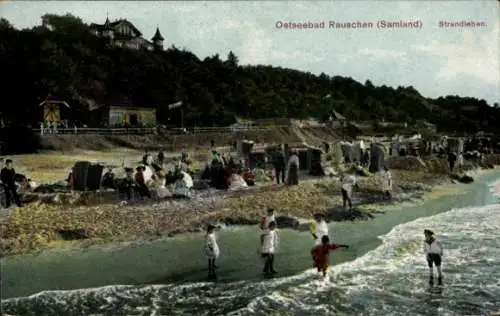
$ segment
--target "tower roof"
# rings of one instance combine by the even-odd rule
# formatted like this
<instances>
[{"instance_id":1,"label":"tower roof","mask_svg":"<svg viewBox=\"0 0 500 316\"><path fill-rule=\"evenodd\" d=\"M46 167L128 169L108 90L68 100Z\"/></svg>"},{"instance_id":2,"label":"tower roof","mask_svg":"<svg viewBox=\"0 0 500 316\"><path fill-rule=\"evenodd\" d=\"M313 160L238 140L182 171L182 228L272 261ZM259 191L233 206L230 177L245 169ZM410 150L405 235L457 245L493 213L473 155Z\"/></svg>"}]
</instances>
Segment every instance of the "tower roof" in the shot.
<instances>
[{"instance_id":1,"label":"tower roof","mask_svg":"<svg viewBox=\"0 0 500 316\"><path fill-rule=\"evenodd\" d=\"M106 31L111 29L111 25L110 24L109 18L107 17L105 22L104 25L104 30L106 30Z\"/></svg>"},{"instance_id":2,"label":"tower roof","mask_svg":"<svg viewBox=\"0 0 500 316\"><path fill-rule=\"evenodd\" d=\"M153 41L157 41L157 40L161 41L165 40L164 39L160 32L158 26L154 35L151 40Z\"/></svg>"}]
</instances>

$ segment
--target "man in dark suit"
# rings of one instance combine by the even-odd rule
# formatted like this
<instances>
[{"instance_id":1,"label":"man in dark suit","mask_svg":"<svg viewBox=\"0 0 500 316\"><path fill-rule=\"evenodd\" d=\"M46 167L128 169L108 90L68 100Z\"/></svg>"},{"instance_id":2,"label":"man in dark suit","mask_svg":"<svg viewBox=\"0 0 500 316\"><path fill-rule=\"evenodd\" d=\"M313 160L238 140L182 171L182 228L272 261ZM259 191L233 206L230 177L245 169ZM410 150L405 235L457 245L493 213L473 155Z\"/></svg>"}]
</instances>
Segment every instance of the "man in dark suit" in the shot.
<instances>
[{"instance_id":1,"label":"man in dark suit","mask_svg":"<svg viewBox=\"0 0 500 316\"><path fill-rule=\"evenodd\" d=\"M0 172L0 179L3 185L6 203L6 208L9 208L11 204L12 197L16 203L20 208L22 205L20 201L15 182L15 175L16 173L13 167L13 163L11 159L7 159L5 162L5 166Z\"/></svg>"},{"instance_id":2,"label":"man in dark suit","mask_svg":"<svg viewBox=\"0 0 500 316\"><path fill-rule=\"evenodd\" d=\"M284 184L285 180L285 171L286 165L285 158L283 152L280 150L275 153L275 154L272 162L275 169L275 172L277 184L280 184L280 179L282 184Z\"/></svg>"}]
</instances>

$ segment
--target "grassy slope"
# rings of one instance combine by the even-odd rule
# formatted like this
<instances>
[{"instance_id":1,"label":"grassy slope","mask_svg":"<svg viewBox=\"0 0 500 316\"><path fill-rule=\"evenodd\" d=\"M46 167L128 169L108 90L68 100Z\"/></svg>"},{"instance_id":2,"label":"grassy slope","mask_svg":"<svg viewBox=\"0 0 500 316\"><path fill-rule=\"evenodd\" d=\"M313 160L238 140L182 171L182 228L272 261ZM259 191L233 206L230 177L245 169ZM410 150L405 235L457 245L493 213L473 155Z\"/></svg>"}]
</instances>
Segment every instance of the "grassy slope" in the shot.
<instances>
[{"instance_id":1,"label":"grassy slope","mask_svg":"<svg viewBox=\"0 0 500 316\"><path fill-rule=\"evenodd\" d=\"M66 135L46 135L42 136L42 148L48 150L69 151L75 148L91 150L103 150L115 148L146 149L156 150L162 148L169 151L178 150L183 148L196 149L209 147L211 139L215 141L216 146L231 146L236 139L247 139L252 140L258 143L294 143L306 141L312 144L319 144L323 141L331 141L341 138L337 133L325 127L299 129L295 127L277 127L277 128L261 131L238 132L232 133L206 133L168 136L164 137L151 135L145 136L126 135L120 136Z\"/></svg>"}]
</instances>

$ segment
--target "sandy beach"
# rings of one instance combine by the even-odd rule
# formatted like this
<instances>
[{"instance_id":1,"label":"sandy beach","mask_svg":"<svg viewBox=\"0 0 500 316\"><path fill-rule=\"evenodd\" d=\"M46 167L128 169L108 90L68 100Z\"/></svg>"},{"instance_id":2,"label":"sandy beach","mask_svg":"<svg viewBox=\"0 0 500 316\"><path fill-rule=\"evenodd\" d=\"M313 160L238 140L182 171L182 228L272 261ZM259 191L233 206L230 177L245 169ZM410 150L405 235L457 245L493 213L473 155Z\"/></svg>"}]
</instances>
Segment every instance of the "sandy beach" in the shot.
<instances>
[{"instance_id":1,"label":"sandy beach","mask_svg":"<svg viewBox=\"0 0 500 316\"><path fill-rule=\"evenodd\" d=\"M311 220L313 213L323 212L329 221L346 221L366 220L383 213L382 207L404 203L413 203L440 195L455 194L442 186L452 182L446 174L437 174L422 170L392 170L395 183L393 201L387 201L381 191L379 180L375 176L359 177L359 186L354 195L354 209L347 213L341 206L340 183L336 177L315 178L304 175L299 185L288 187L262 182L256 186L237 190L219 191L212 189L195 191L191 200L140 201L128 204L107 201L100 196L85 197L87 203L82 204L58 203L31 203L22 208L2 210L2 252L6 255L37 252L52 248L87 247L91 245L140 239L153 239L165 236L173 236L188 232L202 232L208 224L215 224L221 227L237 225L256 225L268 206L275 208L278 214L278 227L299 229ZM115 166L121 163L116 159L117 153L104 153L86 152L73 155L44 154L36 158L32 155L14 157L19 171L46 182L60 180L73 162L85 158ZM118 153L122 162L132 163L139 160L140 152L127 150ZM77 231L82 235L78 238L67 238L61 235L61 231Z\"/></svg>"}]
</instances>

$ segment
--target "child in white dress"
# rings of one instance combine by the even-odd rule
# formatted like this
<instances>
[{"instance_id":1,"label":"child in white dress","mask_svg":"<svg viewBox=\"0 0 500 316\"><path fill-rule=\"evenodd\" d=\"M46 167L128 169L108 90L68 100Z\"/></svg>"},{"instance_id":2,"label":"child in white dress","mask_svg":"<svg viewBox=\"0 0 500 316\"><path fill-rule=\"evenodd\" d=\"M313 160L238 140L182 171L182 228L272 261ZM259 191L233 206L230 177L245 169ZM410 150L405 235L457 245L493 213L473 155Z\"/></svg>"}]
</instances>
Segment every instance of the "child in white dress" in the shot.
<instances>
[{"instance_id":1,"label":"child in white dress","mask_svg":"<svg viewBox=\"0 0 500 316\"><path fill-rule=\"evenodd\" d=\"M205 237L205 253L208 259L208 263L209 275L210 278L215 278L216 274L215 269L216 269L215 260L220 256L220 251L215 234L215 226L209 225L207 229L207 233Z\"/></svg>"}]
</instances>

